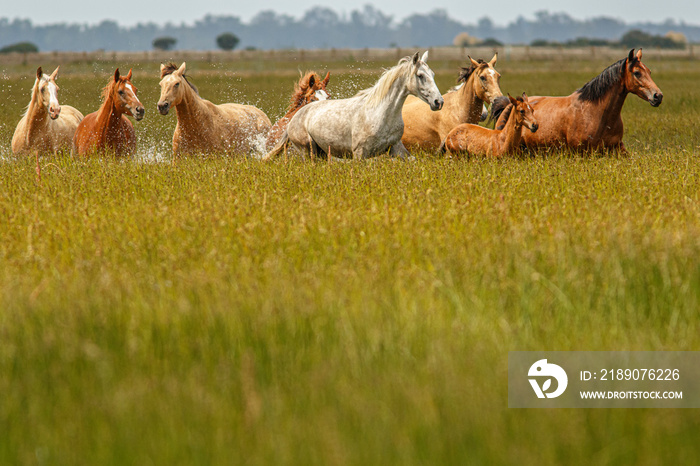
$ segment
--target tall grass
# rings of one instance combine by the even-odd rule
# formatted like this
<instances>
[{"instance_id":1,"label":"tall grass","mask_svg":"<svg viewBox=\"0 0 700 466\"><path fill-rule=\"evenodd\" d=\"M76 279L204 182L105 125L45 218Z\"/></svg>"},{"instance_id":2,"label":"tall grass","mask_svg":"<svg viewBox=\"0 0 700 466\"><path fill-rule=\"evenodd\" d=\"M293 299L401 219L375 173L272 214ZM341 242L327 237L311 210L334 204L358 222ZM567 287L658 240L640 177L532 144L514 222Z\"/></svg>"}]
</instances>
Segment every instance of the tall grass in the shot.
<instances>
[{"instance_id":1,"label":"tall grass","mask_svg":"<svg viewBox=\"0 0 700 466\"><path fill-rule=\"evenodd\" d=\"M556 152L503 160L451 160L420 153L416 162L310 163L294 159L270 163L213 156L171 159L168 149L174 119L151 113L137 125L142 152L134 160L74 159L66 155L42 159L42 184L36 185L32 160L6 158L0 171L0 464L276 464L655 463L695 461L700 417L692 410L513 410L507 408L507 354L513 350L699 350L700 228L698 145L698 92L690 84L700 71L694 63L682 74L663 62L649 64L666 99L658 110L631 96L624 110L629 156L582 157ZM291 78L251 75L232 86L224 77L210 76L195 81L203 96L215 101L242 94L272 115L282 113ZM566 68L546 77L527 64L501 63L504 91L538 94L571 92L596 72ZM0 83L13 91L2 113L1 144L8 144L28 82L14 76ZM87 111L89 97L74 90L103 86L102 77L66 76L61 101ZM158 94L156 78L134 79L146 108L153 108ZM355 77L352 70L332 76L341 90L349 82L372 82L372 76ZM452 63L437 73L441 90L454 78ZM161 162L149 163L148 150L161 155Z\"/></svg>"}]
</instances>

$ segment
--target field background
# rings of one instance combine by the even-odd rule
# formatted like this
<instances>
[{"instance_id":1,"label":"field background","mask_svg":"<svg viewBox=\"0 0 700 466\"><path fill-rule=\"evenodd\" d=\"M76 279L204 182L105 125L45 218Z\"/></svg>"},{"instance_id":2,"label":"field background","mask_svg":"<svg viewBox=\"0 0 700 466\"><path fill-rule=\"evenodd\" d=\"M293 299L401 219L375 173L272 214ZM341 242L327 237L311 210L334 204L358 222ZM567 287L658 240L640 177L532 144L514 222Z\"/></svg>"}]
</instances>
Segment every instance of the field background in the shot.
<instances>
[{"instance_id":1,"label":"field background","mask_svg":"<svg viewBox=\"0 0 700 466\"><path fill-rule=\"evenodd\" d=\"M37 64L3 64L0 80L0 464L554 464L690 464L698 460L698 410L516 410L507 408L507 355L512 350L700 350L699 306L700 296L700 132L700 62L691 59L654 57L645 61L666 97L658 109L630 95L623 111L629 156L581 156L553 151L505 160L448 159L421 152L409 163L386 160L326 164L293 160L264 164L253 159L212 156L173 160L169 151L175 117L156 114L158 62L118 63L123 73L134 67L134 83L148 112L136 125L139 149L133 160L72 159L69 155L43 158L42 185L35 184L34 161L9 155L10 139L28 99ZM390 61L329 60L260 62L252 58L231 63L188 62L189 73L205 99L255 104L274 120L282 115L299 69L330 70L332 97L347 97L374 82ZM501 89L512 94L569 94L607 66L612 60L515 61L500 59ZM62 66L59 100L86 113L98 109L100 89L114 72L114 63L96 60ZM453 84L460 61L431 60L442 92ZM40 64L50 72L61 61Z\"/></svg>"}]
</instances>

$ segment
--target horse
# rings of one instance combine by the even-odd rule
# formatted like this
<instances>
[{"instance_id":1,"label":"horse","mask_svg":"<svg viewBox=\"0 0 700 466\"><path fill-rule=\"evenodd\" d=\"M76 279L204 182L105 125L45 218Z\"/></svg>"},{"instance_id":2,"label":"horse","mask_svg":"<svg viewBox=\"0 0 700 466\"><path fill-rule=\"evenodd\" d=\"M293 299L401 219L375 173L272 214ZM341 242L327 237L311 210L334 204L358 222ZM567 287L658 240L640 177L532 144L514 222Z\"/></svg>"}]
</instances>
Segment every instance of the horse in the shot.
<instances>
[{"instance_id":1,"label":"horse","mask_svg":"<svg viewBox=\"0 0 700 466\"><path fill-rule=\"evenodd\" d=\"M125 76L121 76L118 67L111 81L103 90L102 94L104 101L97 111L89 114L81 121L75 133L73 140L74 151L79 155L86 155L97 152L112 151L118 156L133 154L136 149L136 139L133 124L124 114L131 114L138 122L145 116L145 110L137 95L137 88L131 83L132 70Z\"/></svg>"},{"instance_id":2,"label":"horse","mask_svg":"<svg viewBox=\"0 0 700 466\"><path fill-rule=\"evenodd\" d=\"M534 116L534 112L525 93L521 97L515 98L508 95L510 105L503 111L503 124L493 130L472 124L463 124L452 129L439 149L443 152L447 151L452 153L463 152L476 155L484 155L498 157L518 151L522 140L522 128L526 127L533 133L538 130L538 123Z\"/></svg>"},{"instance_id":3,"label":"horse","mask_svg":"<svg viewBox=\"0 0 700 466\"><path fill-rule=\"evenodd\" d=\"M497 54L488 62L469 58L470 63L468 67L461 68L458 78L459 85L444 95L444 108L439 112L430 112L425 104L419 99L412 97L407 98L402 112L405 125L402 141L407 148L414 149L434 150L438 147L452 129L463 123L477 124L482 119L482 110L485 102L491 103L496 98L502 95L499 85L500 74L494 68L497 61Z\"/></svg>"},{"instance_id":4,"label":"horse","mask_svg":"<svg viewBox=\"0 0 700 466\"><path fill-rule=\"evenodd\" d=\"M168 115L170 108L175 107L177 122L173 137L172 147L175 154L205 152L232 153L250 153L256 146L256 137L267 134L272 126L269 118L259 109L254 106L230 103L217 105L200 97L197 89L186 77L186 65L184 61L179 68L174 64L160 64L161 92L157 107L160 115Z\"/></svg>"},{"instance_id":5,"label":"horse","mask_svg":"<svg viewBox=\"0 0 700 466\"><path fill-rule=\"evenodd\" d=\"M19 122L14 133L11 144L12 152L16 154L31 153L49 153L71 148L73 136L79 123L83 118L83 114L73 107L66 105L62 107L58 101L58 86L56 82L58 75L59 67L57 67L51 75L44 74L41 67L38 67L29 105Z\"/></svg>"},{"instance_id":6,"label":"horse","mask_svg":"<svg viewBox=\"0 0 700 466\"><path fill-rule=\"evenodd\" d=\"M551 146L558 147L568 147L579 152L598 149L626 151L623 141L623 126L621 111L627 95L632 93L649 102L654 108L662 104L663 94L651 77L649 68L642 63L642 48L635 53L633 48L627 57L611 65L571 95L560 97L548 97L538 96L529 98L531 106L537 111L540 128L536 133L523 132L523 141L528 148L534 148ZM502 109L492 109L493 115L497 115Z\"/></svg>"},{"instance_id":7,"label":"horse","mask_svg":"<svg viewBox=\"0 0 700 466\"><path fill-rule=\"evenodd\" d=\"M402 108L408 94L415 95L430 105L431 110L437 111L442 108L444 101L434 80L434 73L427 64L428 51L421 58L418 52L412 57L404 57L392 68L385 71L373 87L361 91L351 98L313 102L301 108L292 118L281 140L263 159L268 160L282 152L290 142L315 156L343 156L351 154L355 159L364 159L388 152L390 156L407 156L408 152L401 141L404 127L402 116Z\"/></svg>"},{"instance_id":8,"label":"horse","mask_svg":"<svg viewBox=\"0 0 700 466\"><path fill-rule=\"evenodd\" d=\"M313 101L324 100L328 99L327 86L331 74L328 72L325 78L321 79L319 75L314 72L307 72L299 81L295 86L288 109L286 114L273 125L267 137L265 145L267 150L271 150L280 139L290 120L299 109L305 105Z\"/></svg>"}]
</instances>

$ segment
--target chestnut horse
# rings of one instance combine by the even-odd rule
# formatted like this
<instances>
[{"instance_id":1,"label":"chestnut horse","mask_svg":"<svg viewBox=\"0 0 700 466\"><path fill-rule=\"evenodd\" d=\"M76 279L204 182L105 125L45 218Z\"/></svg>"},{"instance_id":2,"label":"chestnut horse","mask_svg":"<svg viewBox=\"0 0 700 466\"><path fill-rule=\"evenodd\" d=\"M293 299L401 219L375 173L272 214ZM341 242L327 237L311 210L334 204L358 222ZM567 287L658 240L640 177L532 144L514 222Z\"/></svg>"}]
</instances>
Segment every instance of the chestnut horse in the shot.
<instances>
[{"instance_id":1,"label":"chestnut horse","mask_svg":"<svg viewBox=\"0 0 700 466\"><path fill-rule=\"evenodd\" d=\"M295 86L288 109L286 114L273 125L267 137L265 145L268 151L272 149L281 138L290 120L299 109L312 101L325 100L329 97L326 89L330 76L329 71L324 79L314 72L307 72L299 81Z\"/></svg>"},{"instance_id":2,"label":"chestnut horse","mask_svg":"<svg viewBox=\"0 0 700 466\"><path fill-rule=\"evenodd\" d=\"M200 97L197 88L186 79L186 63L183 62L179 68L172 63L168 65L161 64L160 98L156 106L162 115L167 115L170 108L174 107L177 115L177 122L173 137L173 153L215 152L220 153L250 153L255 147L257 137L266 135L272 127L269 118L260 110L254 106L229 103L217 105Z\"/></svg>"},{"instance_id":3,"label":"chestnut horse","mask_svg":"<svg viewBox=\"0 0 700 466\"><path fill-rule=\"evenodd\" d=\"M38 157L39 153L56 152L62 149L70 149L75 131L83 116L81 112L70 106L61 106L58 101L58 87L56 83L59 67L50 75L44 74L40 66L36 73L36 79L32 90L30 102L25 113L22 117L17 126L12 139L12 150L15 154L35 152Z\"/></svg>"},{"instance_id":4,"label":"chestnut horse","mask_svg":"<svg viewBox=\"0 0 700 466\"><path fill-rule=\"evenodd\" d=\"M74 150L79 156L97 152L112 151L117 155L123 155L134 154L136 147L136 139L133 124L124 114L130 114L138 121L144 117L145 110L136 94L138 89L131 83L132 70L125 76L121 76L117 67L113 78L103 90L104 101L98 110L87 115L78 126L73 141Z\"/></svg>"},{"instance_id":5,"label":"chestnut horse","mask_svg":"<svg viewBox=\"0 0 700 466\"><path fill-rule=\"evenodd\" d=\"M444 95L444 108L438 112L431 112L429 106L417 98L409 96L406 100L402 113L405 125L402 141L408 150L417 149L434 150L443 142L450 131L457 126L464 123L476 124L480 121L484 102L490 103L497 97L502 96L499 84L500 74L494 69L497 59L497 54L488 62L481 60L474 60L469 56L470 66L461 69L458 79L461 84Z\"/></svg>"},{"instance_id":6,"label":"chestnut horse","mask_svg":"<svg viewBox=\"0 0 700 466\"><path fill-rule=\"evenodd\" d=\"M627 57L613 64L572 94L564 97L530 97L530 104L537 111L540 129L537 133L524 132L523 139L526 145L531 148L547 146L566 147L578 150L607 149L616 149L624 152L623 135L623 126L621 111L627 95L632 93L647 101L654 107L658 107L662 102L663 94L650 75L650 71L642 62L642 49L635 54L633 48Z\"/></svg>"},{"instance_id":7,"label":"chestnut horse","mask_svg":"<svg viewBox=\"0 0 700 466\"><path fill-rule=\"evenodd\" d=\"M522 97L514 98L508 95L510 105L504 109L502 121L504 121L503 125L493 130L472 124L462 124L452 130L441 147L441 151L456 152L465 152L476 155L488 155L498 157L519 151L522 139L522 129L525 125L533 134L538 128L538 123L534 116L534 112L528 101L528 96L524 92Z\"/></svg>"}]
</instances>

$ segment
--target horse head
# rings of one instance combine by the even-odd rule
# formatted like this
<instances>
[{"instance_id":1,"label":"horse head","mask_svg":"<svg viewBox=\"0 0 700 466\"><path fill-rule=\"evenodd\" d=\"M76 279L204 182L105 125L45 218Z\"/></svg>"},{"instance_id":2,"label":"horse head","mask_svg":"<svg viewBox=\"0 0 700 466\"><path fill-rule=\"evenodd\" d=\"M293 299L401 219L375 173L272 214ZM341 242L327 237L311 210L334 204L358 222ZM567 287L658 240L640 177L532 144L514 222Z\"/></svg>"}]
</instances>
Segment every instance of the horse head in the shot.
<instances>
[{"instance_id":1,"label":"horse head","mask_svg":"<svg viewBox=\"0 0 700 466\"><path fill-rule=\"evenodd\" d=\"M408 88L410 93L414 95L430 105L431 110L436 111L441 109L444 103L444 100L434 80L434 71L427 65L428 54L428 50L419 59L419 52L416 52L412 59L413 73L414 79L410 80Z\"/></svg>"},{"instance_id":2,"label":"horse head","mask_svg":"<svg viewBox=\"0 0 700 466\"><path fill-rule=\"evenodd\" d=\"M57 92L59 88L56 83L59 67L57 67L51 75L44 74L41 67L38 67L36 75L35 92L38 92L43 106L48 109L48 111L50 118L56 120L59 116L61 111L61 107L58 101Z\"/></svg>"},{"instance_id":3,"label":"horse head","mask_svg":"<svg viewBox=\"0 0 700 466\"><path fill-rule=\"evenodd\" d=\"M295 109L314 101L323 100L327 100L329 96L326 88L330 78L330 74L329 71L323 80L316 72L310 72L303 76L295 86L295 91L292 96L290 109Z\"/></svg>"},{"instance_id":4,"label":"horse head","mask_svg":"<svg viewBox=\"0 0 700 466\"><path fill-rule=\"evenodd\" d=\"M647 101L654 107L658 107L661 103L663 98L663 94L660 89L652 79L650 71L648 67L642 63L642 49L640 48L635 55L634 49L630 50L629 55L625 61L623 66L622 77L624 87L628 91Z\"/></svg>"},{"instance_id":5,"label":"horse head","mask_svg":"<svg viewBox=\"0 0 700 466\"><path fill-rule=\"evenodd\" d=\"M537 131L538 127L538 123L534 115L534 109L529 105L527 93L523 93L521 97L514 98L508 94L508 98L513 106L513 110L516 121L529 129L533 133Z\"/></svg>"},{"instance_id":6,"label":"horse head","mask_svg":"<svg viewBox=\"0 0 700 466\"><path fill-rule=\"evenodd\" d=\"M186 68L186 61L179 68L174 64L171 63L167 65L161 64L160 70L161 72L161 80L159 84L161 88L161 92L159 100L157 104L158 111L163 115L167 115L171 108L181 103L184 97L186 85L188 85L196 92L196 88L188 82L185 76Z\"/></svg>"},{"instance_id":7,"label":"horse head","mask_svg":"<svg viewBox=\"0 0 700 466\"><path fill-rule=\"evenodd\" d=\"M131 83L132 72L132 68L126 76L121 76L118 67L114 74L114 81L109 89L115 106L120 113L130 113L138 122L145 116L145 110L137 95L137 88Z\"/></svg>"},{"instance_id":8,"label":"horse head","mask_svg":"<svg viewBox=\"0 0 700 466\"><path fill-rule=\"evenodd\" d=\"M503 95L500 89L499 83L501 75L495 69L495 65L497 61L497 52L490 61L486 62L482 60L476 61L469 56L471 67L467 71L472 70L467 75L474 73L473 90L479 99L491 103L498 97Z\"/></svg>"}]
</instances>

